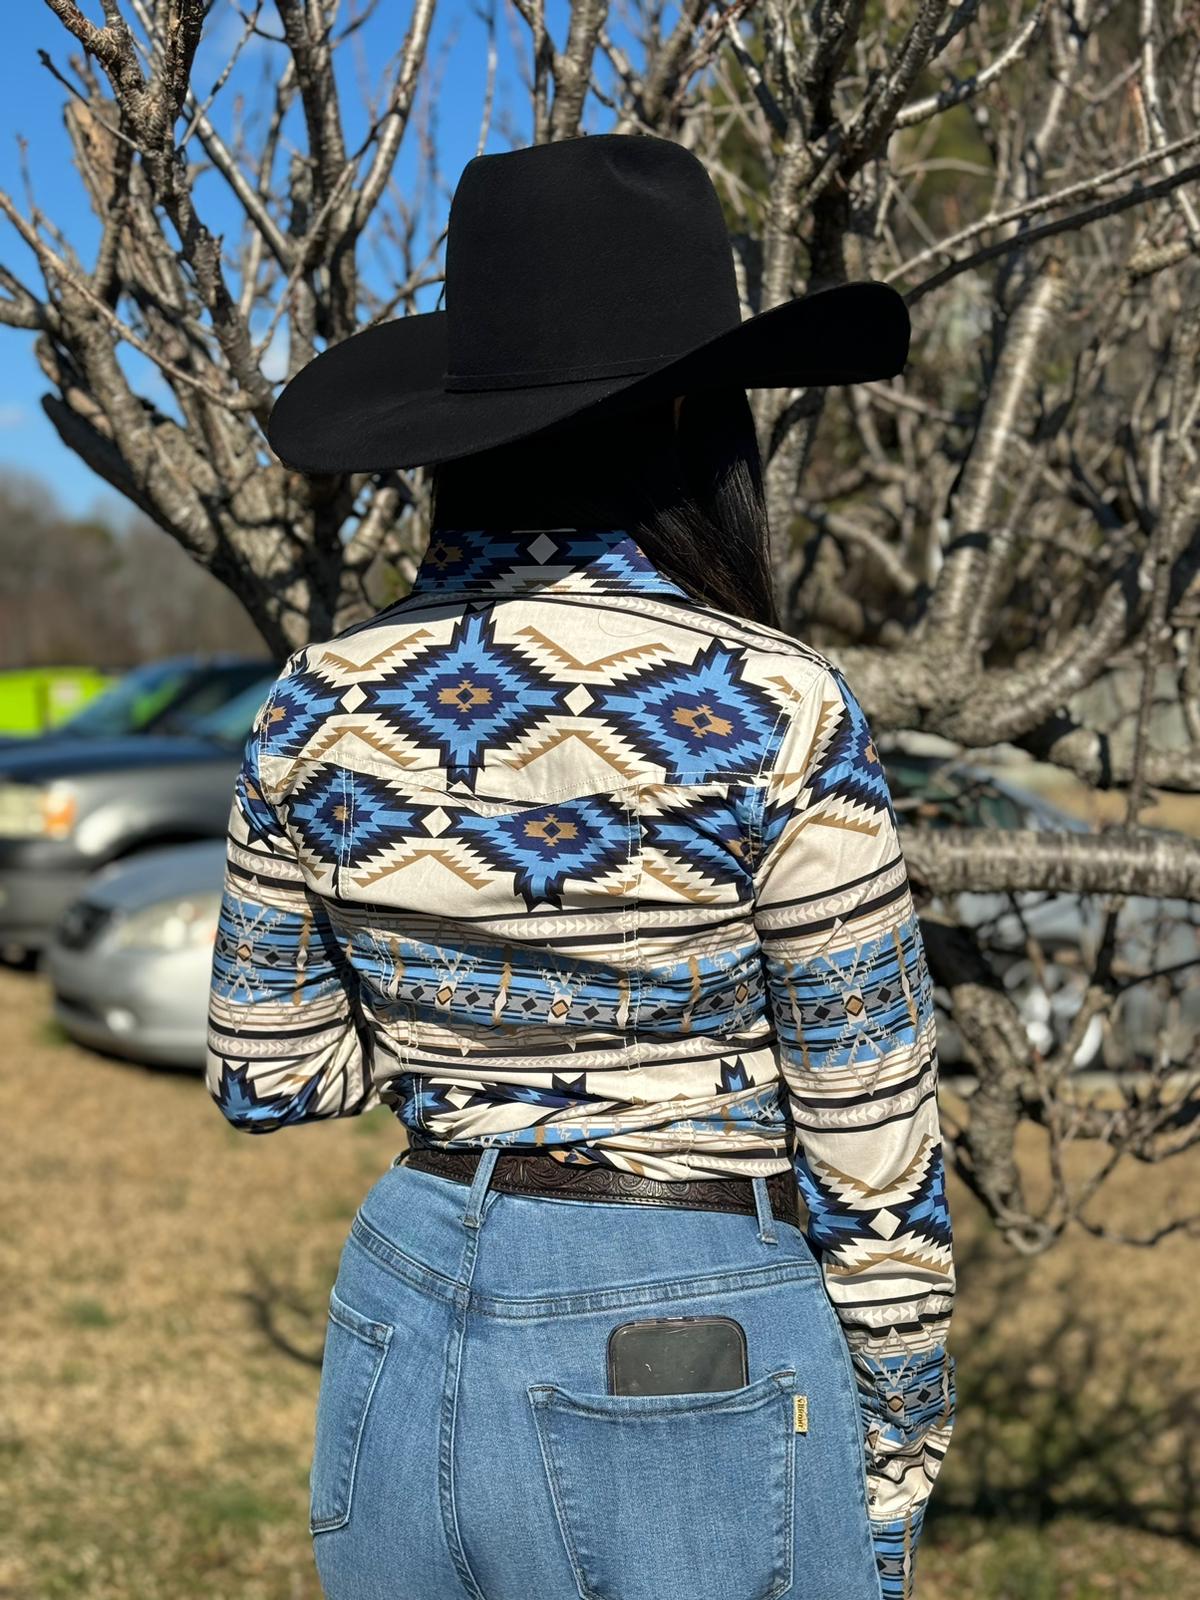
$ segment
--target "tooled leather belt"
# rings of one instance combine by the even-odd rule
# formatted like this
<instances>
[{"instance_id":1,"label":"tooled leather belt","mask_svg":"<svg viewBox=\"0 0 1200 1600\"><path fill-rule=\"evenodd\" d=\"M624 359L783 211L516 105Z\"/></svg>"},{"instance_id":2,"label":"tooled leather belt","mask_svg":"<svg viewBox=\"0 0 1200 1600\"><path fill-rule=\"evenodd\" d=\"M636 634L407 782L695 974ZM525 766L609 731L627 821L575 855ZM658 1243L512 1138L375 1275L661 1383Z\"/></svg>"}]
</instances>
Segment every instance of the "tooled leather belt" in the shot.
<instances>
[{"instance_id":1,"label":"tooled leather belt","mask_svg":"<svg viewBox=\"0 0 1200 1600\"><path fill-rule=\"evenodd\" d=\"M500 1151L489 1186L505 1193L550 1197L756 1214L752 1181L748 1178L659 1179L622 1171L594 1163L563 1163L544 1153ZM482 1150L455 1151L409 1146L398 1159L400 1163L468 1185L472 1181ZM773 1217L799 1227L798 1187L791 1170L769 1175L766 1180Z\"/></svg>"}]
</instances>

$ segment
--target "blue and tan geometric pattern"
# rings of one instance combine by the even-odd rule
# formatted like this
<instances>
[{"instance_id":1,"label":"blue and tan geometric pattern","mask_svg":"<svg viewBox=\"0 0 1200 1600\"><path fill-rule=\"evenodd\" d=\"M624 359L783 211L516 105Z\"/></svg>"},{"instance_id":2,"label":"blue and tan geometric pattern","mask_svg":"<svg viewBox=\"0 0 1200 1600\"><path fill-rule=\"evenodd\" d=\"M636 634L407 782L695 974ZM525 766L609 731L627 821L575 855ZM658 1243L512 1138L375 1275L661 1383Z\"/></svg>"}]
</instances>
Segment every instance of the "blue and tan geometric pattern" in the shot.
<instances>
[{"instance_id":1,"label":"blue and tan geometric pattern","mask_svg":"<svg viewBox=\"0 0 1200 1600\"><path fill-rule=\"evenodd\" d=\"M258 718L235 794L210 1014L207 1086L229 1121L252 1134L388 1105L417 1146L535 1148L565 1163L595 1163L656 1177L761 1176L792 1168L807 1209L806 1231L846 1337L860 1392L872 1524L885 1600L908 1594L923 1513L954 1424L954 1364L944 1345L956 1286L939 1124L932 988L886 780L863 710L839 670L803 641L698 605L621 530L443 531L432 538L410 596L333 640L304 647L289 660Z\"/></svg>"},{"instance_id":2,"label":"blue and tan geometric pattern","mask_svg":"<svg viewBox=\"0 0 1200 1600\"><path fill-rule=\"evenodd\" d=\"M456 619L447 641L428 641L402 673L387 671L380 677L356 679L363 717L375 714L386 729L433 753L435 761L445 769L449 781L471 785L489 750L506 746L514 734L565 712L564 698L570 687L533 668L520 648L497 640L493 621L483 612Z\"/></svg>"},{"instance_id":3,"label":"blue and tan geometric pattern","mask_svg":"<svg viewBox=\"0 0 1200 1600\"><path fill-rule=\"evenodd\" d=\"M597 714L618 722L653 762L659 762L669 775L667 781L705 768L713 773L739 774L757 769L780 710L767 693L741 675L740 653L712 640L685 663L654 663L631 681L598 697Z\"/></svg>"},{"instance_id":4,"label":"blue and tan geometric pattern","mask_svg":"<svg viewBox=\"0 0 1200 1600\"><path fill-rule=\"evenodd\" d=\"M273 748L280 753L299 753L310 736L319 728L324 717L338 709L338 696L335 690L318 674L300 671L277 684L269 713Z\"/></svg>"},{"instance_id":5,"label":"blue and tan geometric pattern","mask_svg":"<svg viewBox=\"0 0 1200 1600\"><path fill-rule=\"evenodd\" d=\"M406 797L393 794L381 780L333 766L320 765L303 778L288 801L288 822L296 837L298 848L318 860L335 860L343 866L372 859L373 851L401 834L413 833L417 825L418 808Z\"/></svg>"},{"instance_id":6,"label":"blue and tan geometric pattern","mask_svg":"<svg viewBox=\"0 0 1200 1600\"><path fill-rule=\"evenodd\" d=\"M512 875L513 888L531 912L541 902L562 911L562 897L567 880L595 881L610 870L628 868L631 852L629 811L608 795L599 794L519 808L496 815L479 815L464 809L456 814L458 836L481 855L495 872Z\"/></svg>"}]
</instances>

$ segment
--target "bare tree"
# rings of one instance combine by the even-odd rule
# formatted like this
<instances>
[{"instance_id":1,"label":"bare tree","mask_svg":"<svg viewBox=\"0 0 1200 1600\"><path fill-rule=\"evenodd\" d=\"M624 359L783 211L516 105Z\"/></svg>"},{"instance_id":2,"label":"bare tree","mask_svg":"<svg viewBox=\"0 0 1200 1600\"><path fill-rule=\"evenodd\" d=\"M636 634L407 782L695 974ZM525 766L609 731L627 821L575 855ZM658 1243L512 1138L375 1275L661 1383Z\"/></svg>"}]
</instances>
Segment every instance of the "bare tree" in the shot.
<instances>
[{"instance_id":1,"label":"bare tree","mask_svg":"<svg viewBox=\"0 0 1200 1600\"><path fill-rule=\"evenodd\" d=\"M1148 1041L1148 1072L1116 1112L1087 1105L1072 1078L1080 1040L1095 1018L1110 1019L1133 981L1118 961L1118 916L1133 897L1200 901L1200 841L1141 825L1150 790L1200 793L1200 623L1197 443L1200 40L1185 0L1011 0L1010 4L841 0L683 0L669 26L657 0L636 0L618 16L601 0L574 0L564 39L551 37L542 0L516 0L502 16L521 49L535 142L576 136L595 107L597 128L673 137L701 155L723 193L747 314L829 281L868 275L897 283L914 311L913 359L903 380L845 390L756 393L784 616L831 651L855 683L876 729L932 732L958 751L1006 746L1126 798L1124 826L1085 833L987 828L908 829L906 847L932 960L978 1082L964 1125L945 1119L948 1156L1019 1249L1041 1249L1077 1219L1116 1159L1161 1160L1196 1140L1197 1047ZM396 195L391 172L407 138L440 202L450 191L437 165L431 0L412 0L407 31L356 149L345 135L335 55L362 23L332 0L254 0L226 69L204 94L189 82L208 7L199 0L104 0L101 28L71 0L45 0L82 50L66 72L42 53L63 90L76 160L104 234L89 266L31 199L27 216L3 193L0 208L37 257L40 286L0 267L0 320L28 331L51 390L43 404L64 442L236 592L277 652L339 629L372 608L372 573L411 574L427 531L427 484L421 471L304 478L274 460L263 436L274 393L263 356L286 321L289 371L366 324L414 310L422 286L439 282L442 237L421 239L419 196ZM1104 929L1068 1037L1039 1049L1000 979L987 940L952 915L960 890L1104 895ZM241 48L252 35L269 41L279 66L260 141L219 133L214 116ZM1079 696L1130 664L1142 675L1136 710L1120 737L1078 715ZM1051 1198L1036 1212L1023 1196L1013 1141L1026 1117L1050 1132ZM194 190L199 170L218 174L245 220L234 248L204 224ZM173 393L178 419L135 391L119 360L122 344L149 357ZM359 276L367 238L385 236L403 264L382 301ZM1076 1137L1108 1145L1100 1176L1072 1185L1061 1156ZM1187 735L1170 743L1151 735L1164 668ZM492 8L478 149L490 135L501 13ZM1179 993L1195 976L1195 958L1134 975ZM283 123L298 104L307 148L287 155Z\"/></svg>"}]
</instances>

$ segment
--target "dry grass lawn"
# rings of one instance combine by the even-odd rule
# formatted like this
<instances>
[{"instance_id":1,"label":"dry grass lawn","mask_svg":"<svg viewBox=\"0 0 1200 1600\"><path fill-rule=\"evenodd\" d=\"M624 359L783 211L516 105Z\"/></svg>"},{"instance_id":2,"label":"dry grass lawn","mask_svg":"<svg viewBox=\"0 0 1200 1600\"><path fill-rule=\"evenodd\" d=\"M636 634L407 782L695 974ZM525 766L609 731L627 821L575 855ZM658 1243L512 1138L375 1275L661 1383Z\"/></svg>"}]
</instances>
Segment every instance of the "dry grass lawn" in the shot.
<instances>
[{"instance_id":1,"label":"dry grass lawn","mask_svg":"<svg viewBox=\"0 0 1200 1600\"><path fill-rule=\"evenodd\" d=\"M43 983L32 975L0 970L0 1185L3 1365L0 1369L0 1597L13 1600L321 1600L307 1536L307 1473L325 1303L347 1229L361 1197L400 1147L400 1128L388 1112L251 1139L227 1126L196 1079L111 1062L70 1045L51 1026ZM1109 1246L1075 1233L1050 1255L1023 1261L1004 1248L967 1193L952 1191L961 1290L954 1331L961 1414L922 1546L919 1600L1059 1600L1200 1594L1196 1515L1196 1244L1177 1234L1152 1250ZM1092 1214L1137 1233L1195 1203L1197 1154L1164 1170L1120 1170ZM1022 1162L1036 1176L1039 1136L1030 1129Z\"/></svg>"}]
</instances>

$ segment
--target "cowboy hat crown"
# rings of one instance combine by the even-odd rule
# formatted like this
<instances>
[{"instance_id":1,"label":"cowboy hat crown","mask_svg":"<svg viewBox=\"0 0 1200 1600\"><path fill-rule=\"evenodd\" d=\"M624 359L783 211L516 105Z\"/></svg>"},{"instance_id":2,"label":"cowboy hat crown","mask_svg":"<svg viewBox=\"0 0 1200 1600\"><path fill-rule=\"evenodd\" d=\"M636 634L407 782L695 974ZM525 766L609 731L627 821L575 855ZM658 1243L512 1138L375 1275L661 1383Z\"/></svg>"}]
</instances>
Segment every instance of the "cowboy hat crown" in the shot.
<instances>
[{"instance_id":1,"label":"cowboy hat crown","mask_svg":"<svg viewBox=\"0 0 1200 1600\"><path fill-rule=\"evenodd\" d=\"M742 320L731 248L717 191L699 159L676 142L647 135L593 134L469 160L452 198L447 230L444 310L414 314L368 327L320 353L290 380L275 404L267 429L271 446L284 462L306 472L371 471L433 463L507 443L586 412L638 405L692 388L735 382L747 388L849 383L893 376L903 368L909 344L909 318L902 296L888 285L868 280L824 287Z\"/></svg>"}]
</instances>

